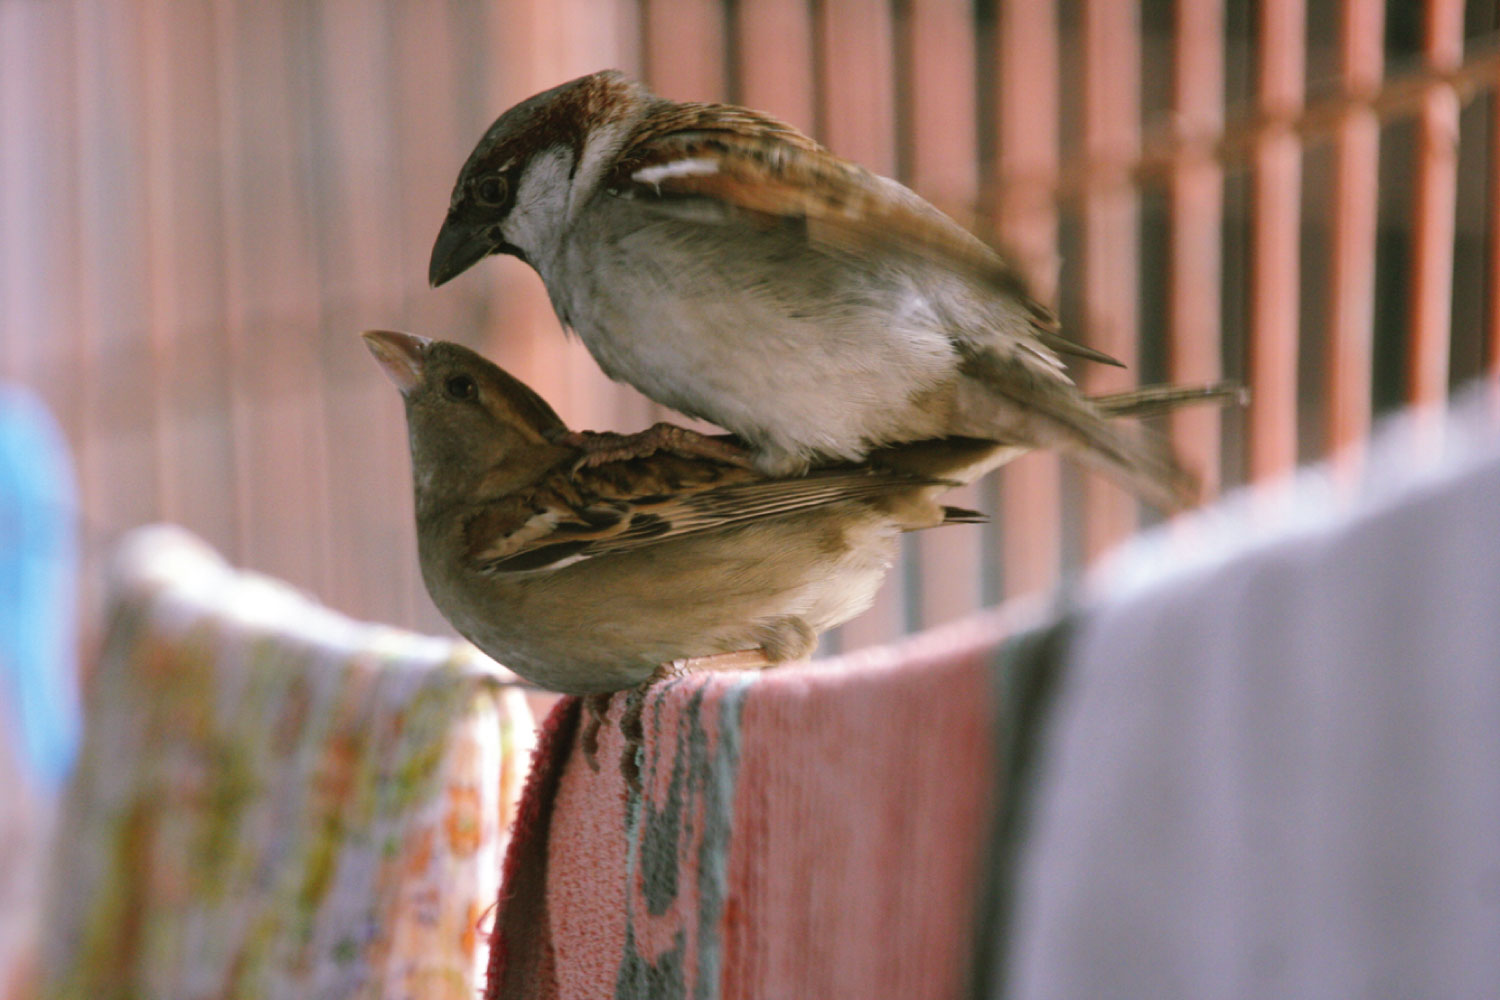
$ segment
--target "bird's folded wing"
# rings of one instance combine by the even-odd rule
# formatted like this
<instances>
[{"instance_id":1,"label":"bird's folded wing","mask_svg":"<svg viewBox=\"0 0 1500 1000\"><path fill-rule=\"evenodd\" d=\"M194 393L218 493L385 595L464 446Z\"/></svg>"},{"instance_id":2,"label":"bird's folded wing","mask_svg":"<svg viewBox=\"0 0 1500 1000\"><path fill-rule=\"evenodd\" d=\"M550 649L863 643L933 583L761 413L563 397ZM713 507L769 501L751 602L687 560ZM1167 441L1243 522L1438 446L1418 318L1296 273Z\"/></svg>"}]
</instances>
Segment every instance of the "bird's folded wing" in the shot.
<instances>
[{"instance_id":1,"label":"bird's folded wing","mask_svg":"<svg viewBox=\"0 0 1500 1000\"><path fill-rule=\"evenodd\" d=\"M994 251L906 189L838 157L786 125L766 117L710 105L681 105L674 116L655 116L622 155L608 186L619 193L661 202L664 212L683 199L706 198L723 204L725 220L760 215L765 221L792 220L805 223L810 242L846 250L914 250L942 259L945 264L974 271L1017 292L1025 292L1019 274L1005 264Z\"/></svg>"},{"instance_id":2,"label":"bird's folded wing","mask_svg":"<svg viewBox=\"0 0 1500 1000\"><path fill-rule=\"evenodd\" d=\"M488 573L509 573L559 568L588 558L640 549L663 541L752 523L852 501L871 500L928 483L939 482L856 467L817 471L802 477L703 484L670 494L655 493L623 498L541 487L528 497L500 501L470 521L469 546L472 564Z\"/></svg>"},{"instance_id":3,"label":"bird's folded wing","mask_svg":"<svg viewBox=\"0 0 1500 1000\"><path fill-rule=\"evenodd\" d=\"M789 125L755 112L718 105L678 104L671 115L653 115L623 153L606 186L612 193L644 202L654 210L686 221L748 224L761 228L794 222L812 246L835 252L912 254L959 272L1014 298L1026 308L1040 339L1053 350L1115 365L1117 360L1060 336L1056 314L1034 299L1022 274L994 250L905 187L837 157Z\"/></svg>"}]
</instances>

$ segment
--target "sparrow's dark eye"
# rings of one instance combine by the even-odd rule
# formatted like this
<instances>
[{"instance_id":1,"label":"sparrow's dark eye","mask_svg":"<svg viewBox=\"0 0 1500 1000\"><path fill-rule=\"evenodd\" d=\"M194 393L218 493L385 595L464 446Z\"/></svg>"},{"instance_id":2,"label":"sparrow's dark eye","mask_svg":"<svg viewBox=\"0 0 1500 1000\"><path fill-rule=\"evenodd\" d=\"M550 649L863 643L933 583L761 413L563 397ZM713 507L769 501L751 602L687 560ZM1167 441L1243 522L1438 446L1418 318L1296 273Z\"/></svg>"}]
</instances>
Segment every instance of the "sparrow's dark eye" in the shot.
<instances>
[{"instance_id":1,"label":"sparrow's dark eye","mask_svg":"<svg viewBox=\"0 0 1500 1000\"><path fill-rule=\"evenodd\" d=\"M480 204L487 207L501 207L505 202L508 195L508 183L502 175L491 175L482 179L475 187L475 197Z\"/></svg>"},{"instance_id":2,"label":"sparrow's dark eye","mask_svg":"<svg viewBox=\"0 0 1500 1000\"><path fill-rule=\"evenodd\" d=\"M466 401L474 399L477 395L477 386L473 379L466 375L456 375L448 378L445 383L445 393L449 398L460 401Z\"/></svg>"}]
</instances>

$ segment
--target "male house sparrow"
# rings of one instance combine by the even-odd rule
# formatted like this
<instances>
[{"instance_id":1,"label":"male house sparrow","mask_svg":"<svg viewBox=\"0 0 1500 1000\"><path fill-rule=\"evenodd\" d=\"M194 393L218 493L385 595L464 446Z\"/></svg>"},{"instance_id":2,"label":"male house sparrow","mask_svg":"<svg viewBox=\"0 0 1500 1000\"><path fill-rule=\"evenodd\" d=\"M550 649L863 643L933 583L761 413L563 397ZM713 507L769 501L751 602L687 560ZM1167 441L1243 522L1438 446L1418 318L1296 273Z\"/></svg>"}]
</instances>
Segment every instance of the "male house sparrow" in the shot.
<instances>
[{"instance_id":1,"label":"male house sparrow","mask_svg":"<svg viewBox=\"0 0 1500 1000\"><path fill-rule=\"evenodd\" d=\"M418 546L423 579L436 606L460 633L517 674L544 687L571 693L607 692L638 685L671 661L759 648L770 663L804 657L818 634L868 608L893 557L900 532L980 517L936 502L936 494L981 473L998 450L992 442L952 440L892 449L883 465L843 465L783 479L713 459L685 457L668 452L582 467L561 418L530 389L466 347L393 332L365 332L366 344L404 395L414 475Z\"/></svg>"},{"instance_id":2,"label":"male house sparrow","mask_svg":"<svg viewBox=\"0 0 1500 1000\"><path fill-rule=\"evenodd\" d=\"M1161 443L1115 427L1068 379L1058 352L1119 363L1061 337L1054 315L1030 296L1024 281L997 253L906 187L839 158L787 124L744 107L667 101L615 71L603 71L536 95L502 114L476 146L459 174L429 265L432 285L441 285L491 253L512 253L537 269L563 326L575 330L606 373L664 404L727 428L752 448L754 465L771 476L801 471L816 461L857 461L884 444L957 435L1028 447L1056 447L1116 475L1150 501L1172 510L1190 499L1195 488ZM643 450L662 444L659 427L641 437ZM675 446L694 451L679 429Z\"/></svg>"}]
</instances>

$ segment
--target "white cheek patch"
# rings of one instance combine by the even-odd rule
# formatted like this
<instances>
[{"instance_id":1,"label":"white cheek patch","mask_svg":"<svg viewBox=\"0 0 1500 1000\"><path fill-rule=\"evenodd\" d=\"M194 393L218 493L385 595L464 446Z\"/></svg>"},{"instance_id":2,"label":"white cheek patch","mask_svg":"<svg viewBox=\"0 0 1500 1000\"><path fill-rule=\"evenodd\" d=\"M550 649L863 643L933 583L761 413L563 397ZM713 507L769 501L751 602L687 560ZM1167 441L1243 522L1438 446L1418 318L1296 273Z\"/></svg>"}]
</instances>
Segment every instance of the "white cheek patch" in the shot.
<instances>
[{"instance_id":1,"label":"white cheek patch","mask_svg":"<svg viewBox=\"0 0 1500 1000\"><path fill-rule=\"evenodd\" d=\"M564 219L569 194L572 159L570 152L562 147L553 147L534 156L518 180L514 204L502 227L506 240L520 248L533 258L546 256Z\"/></svg>"},{"instance_id":2,"label":"white cheek patch","mask_svg":"<svg viewBox=\"0 0 1500 1000\"><path fill-rule=\"evenodd\" d=\"M651 166L640 169L632 174L632 180L645 184L659 184L665 180L678 177L714 175L719 171L718 161L707 158L690 158Z\"/></svg>"}]
</instances>

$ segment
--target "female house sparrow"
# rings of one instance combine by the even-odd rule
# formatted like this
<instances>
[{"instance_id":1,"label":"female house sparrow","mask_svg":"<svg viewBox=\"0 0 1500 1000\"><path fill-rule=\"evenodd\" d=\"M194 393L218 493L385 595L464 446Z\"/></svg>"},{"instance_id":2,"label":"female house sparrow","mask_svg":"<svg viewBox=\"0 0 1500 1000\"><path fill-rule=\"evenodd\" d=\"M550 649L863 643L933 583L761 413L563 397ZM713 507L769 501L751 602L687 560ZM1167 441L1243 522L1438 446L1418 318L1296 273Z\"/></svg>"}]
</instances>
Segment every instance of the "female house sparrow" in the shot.
<instances>
[{"instance_id":1,"label":"female house sparrow","mask_svg":"<svg viewBox=\"0 0 1500 1000\"><path fill-rule=\"evenodd\" d=\"M894 450L888 468L863 465L827 468L794 478L772 478L740 466L665 452L579 468L580 448L566 443L567 428L551 408L530 389L466 347L393 332L371 331L362 336L404 398L414 473L418 543L423 579L435 604L460 633L518 674L544 687L571 693L607 692L638 685L670 661L759 648L770 663L799 658L811 651L817 633L851 618L869 605L892 559L900 532L980 517L936 502L936 494L981 471L997 449L993 443L955 440ZM905 458L915 472L895 471Z\"/></svg>"},{"instance_id":2,"label":"female house sparrow","mask_svg":"<svg viewBox=\"0 0 1500 1000\"><path fill-rule=\"evenodd\" d=\"M1171 510L1189 500L1196 487L1160 444L1117 429L1068 379L1058 352L1119 363L1061 337L1055 316L1029 296L1024 280L997 253L906 187L838 158L791 126L746 108L665 101L614 70L580 78L528 99L499 116L462 167L431 259L429 280L439 286L491 253L512 253L537 269L563 326L575 330L606 373L666 405L725 427L751 446L755 467L769 475L786 475L819 460L858 461L880 445L957 435L1027 447L1056 447L1112 473L1149 500ZM658 430L639 442L646 450L660 445Z\"/></svg>"}]
</instances>

